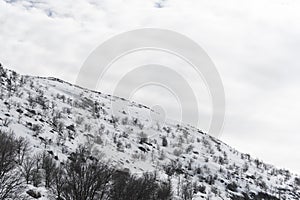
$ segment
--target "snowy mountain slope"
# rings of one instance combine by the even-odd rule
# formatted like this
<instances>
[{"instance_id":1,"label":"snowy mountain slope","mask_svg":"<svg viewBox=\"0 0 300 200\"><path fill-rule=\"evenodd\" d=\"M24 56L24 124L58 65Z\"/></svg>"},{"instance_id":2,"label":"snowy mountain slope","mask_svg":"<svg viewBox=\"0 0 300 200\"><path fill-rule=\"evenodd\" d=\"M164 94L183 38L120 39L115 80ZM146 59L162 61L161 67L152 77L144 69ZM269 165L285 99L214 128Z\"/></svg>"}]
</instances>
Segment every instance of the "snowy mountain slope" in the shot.
<instances>
[{"instance_id":1,"label":"snowy mountain slope","mask_svg":"<svg viewBox=\"0 0 300 200\"><path fill-rule=\"evenodd\" d=\"M183 189L191 193L194 199L300 199L300 181L299 176L252 158L250 155L241 153L218 140L189 125L182 125L170 120L164 123L157 121L151 121L150 114L152 110L145 106L116 97L78 87L55 78L47 78L23 76L0 67L0 82L1 86L0 97L0 130L13 131L17 136L26 138L31 144L33 153L46 150L59 163L65 163L80 144L88 146L94 158L102 158L108 161L114 167L135 173L140 173L152 171L156 171L161 180L171 179L173 187L174 199L183 199ZM130 106L128 110L121 107L117 114L113 112L111 101ZM45 200L51 192L45 190L41 185Z\"/></svg>"}]
</instances>

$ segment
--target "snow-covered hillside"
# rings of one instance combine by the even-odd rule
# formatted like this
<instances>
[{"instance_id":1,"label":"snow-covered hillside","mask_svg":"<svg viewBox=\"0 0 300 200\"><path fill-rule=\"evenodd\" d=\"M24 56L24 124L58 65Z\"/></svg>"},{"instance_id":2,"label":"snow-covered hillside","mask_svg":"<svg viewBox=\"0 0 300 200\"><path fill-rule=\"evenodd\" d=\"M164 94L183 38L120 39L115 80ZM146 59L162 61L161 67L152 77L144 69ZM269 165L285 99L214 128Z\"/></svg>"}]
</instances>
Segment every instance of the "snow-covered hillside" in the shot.
<instances>
[{"instance_id":1,"label":"snow-covered hillside","mask_svg":"<svg viewBox=\"0 0 300 200\"><path fill-rule=\"evenodd\" d=\"M239 152L233 148L193 127L176 123L170 120L166 122L152 121L150 117L152 110L146 106L132 102L128 102L130 109L126 110L120 107L118 113L112 112L111 102L126 102L126 100L75 86L55 78L47 78L24 76L0 67L0 82L1 86L0 97L0 124L1 130L14 132L15 136L27 138L31 146L32 156L37 152L45 151L56 160L58 165L67 161L80 144L87 146L91 152L93 158L104 159L115 168L137 174L156 171L160 180L171 180L173 193L173 199L190 199L185 193L190 193L193 199L300 199L300 177L285 170L276 168L250 156ZM37 187L27 184L25 188L33 188L43 194L43 199L50 199L51 191L46 190L43 184Z\"/></svg>"}]
</instances>

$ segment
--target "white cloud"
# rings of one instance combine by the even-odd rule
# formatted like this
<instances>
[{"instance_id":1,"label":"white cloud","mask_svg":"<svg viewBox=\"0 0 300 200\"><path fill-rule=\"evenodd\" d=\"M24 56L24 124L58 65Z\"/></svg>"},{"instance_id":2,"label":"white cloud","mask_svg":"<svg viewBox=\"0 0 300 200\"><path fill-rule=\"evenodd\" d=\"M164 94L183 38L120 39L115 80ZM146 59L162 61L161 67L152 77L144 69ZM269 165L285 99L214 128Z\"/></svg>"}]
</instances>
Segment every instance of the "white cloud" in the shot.
<instances>
[{"instance_id":1,"label":"white cloud","mask_svg":"<svg viewBox=\"0 0 300 200\"><path fill-rule=\"evenodd\" d=\"M230 0L226 1L196 0L185 1L179 0L163 1L162 8L155 7L156 3L161 1L117 0L113 1L107 0L100 1L92 0L87 1L81 0L49 0L33 1L18 0L14 1L0 1L0 60L3 64L24 74L58 77L74 83L80 67L89 53L103 41L118 33L136 28L147 27L167 28L184 34L197 42L204 48L215 63L223 79L225 88L227 104L227 116L222 139L241 150L255 155L279 166L289 168L300 173L299 159L300 161L299 147L300 137L298 133L300 129L297 122L300 116L299 95L300 85L298 75L300 71L298 55L300 51L300 28L299 24L300 16L300 2L296 0L262 0L248 1Z\"/></svg>"}]
</instances>

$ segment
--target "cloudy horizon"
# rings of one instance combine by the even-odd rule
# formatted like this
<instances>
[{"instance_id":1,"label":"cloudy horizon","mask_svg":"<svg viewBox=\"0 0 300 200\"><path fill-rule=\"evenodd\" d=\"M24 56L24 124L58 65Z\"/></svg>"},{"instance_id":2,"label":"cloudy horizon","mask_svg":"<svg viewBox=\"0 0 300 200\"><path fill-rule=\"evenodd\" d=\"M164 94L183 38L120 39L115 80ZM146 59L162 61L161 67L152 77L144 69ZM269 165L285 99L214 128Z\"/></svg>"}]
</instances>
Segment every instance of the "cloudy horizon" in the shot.
<instances>
[{"instance_id":1,"label":"cloudy horizon","mask_svg":"<svg viewBox=\"0 0 300 200\"><path fill-rule=\"evenodd\" d=\"M101 1L91 0L78 0L76 4L72 0L60 1L43 0L38 2L23 0L0 0L0 40L1 44L0 61L4 66L23 74L56 77L74 83L82 65L90 53L104 41L117 34L137 28L152 27L173 30L187 36L199 44L206 52L213 61L223 81L226 97L226 118L222 134L220 139L231 146L242 152L248 153L278 167L289 169L294 172L300 173L300 164L299 145L300 139L298 121L300 114L299 96L300 82L297 76L300 72L298 55L300 51L300 37L299 14L300 3L295 0L279 0L273 1L267 0L244 3L237 0L231 0L226 2L203 0L199 1L159 0L146 1L132 0ZM159 64L170 65L182 72L196 92L200 113L200 129L207 130L210 121L211 107L209 93L205 87L205 83L197 78L181 61L171 56L154 52L144 52L130 55L116 63L104 79L98 90L108 93L126 72L115 70L122 66L133 66L142 65L150 59ZM132 99L151 106L159 104L166 107L169 117L175 118L180 115L178 102L170 95L160 89L153 87L149 87L138 91Z\"/></svg>"}]
</instances>

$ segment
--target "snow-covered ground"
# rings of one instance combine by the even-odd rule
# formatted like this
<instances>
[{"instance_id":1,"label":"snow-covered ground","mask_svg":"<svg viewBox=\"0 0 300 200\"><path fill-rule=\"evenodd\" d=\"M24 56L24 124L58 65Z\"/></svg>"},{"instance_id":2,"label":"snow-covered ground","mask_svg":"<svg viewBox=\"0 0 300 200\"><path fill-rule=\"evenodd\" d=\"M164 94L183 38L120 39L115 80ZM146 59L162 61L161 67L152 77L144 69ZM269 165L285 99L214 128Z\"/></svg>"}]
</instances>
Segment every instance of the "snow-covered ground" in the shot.
<instances>
[{"instance_id":1,"label":"snow-covered ground","mask_svg":"<svg viewBox=\"0 0 300 200\"><path fill-rule=\"evenodd\" d=\"M89 147L94 157L101 157L117 168L124 169L136 174L152 171L156 171L163 181L171 177L175 199L181 199L180 194L181 186L185 184L193 190L194 195L193 199L231 199L236 198L245 199L245 195L258 199L266 199L266 194L271 199L300 199L300 186L296 182L298 176L286 170L276 168L250 156L239 152L233 148L193 127L170 120L163 122L152 120L150 116L152 110L147 107L134 102L129 102L124 99L84 89L54 78L47 78L23 76L11 71L0 68L0 82L1 86L0 97L0 126L3 130L12 131L18 136L26 138L32 146L32 153L46 150L52 152L59 162L65 162L70 154L81 144ZM42 199L47 199L52 194L42 186L37 188L44 195ZM120 107L117 113L113 111L112 107L115 103L129 107ZM33 188L29 184L27 188ZM200 187L205 189L196 190Z\"/></svg>"}]
</instances>

